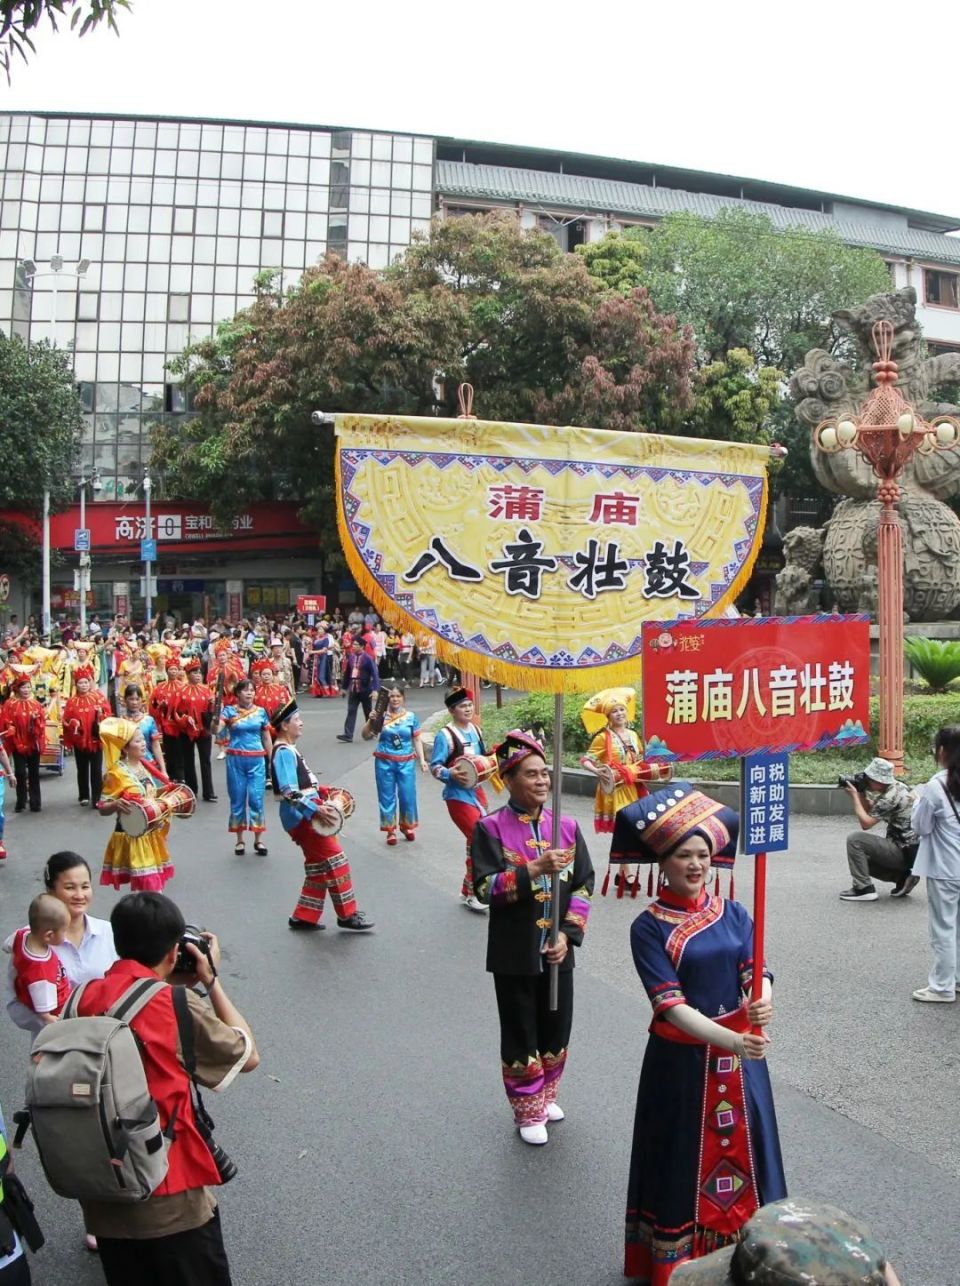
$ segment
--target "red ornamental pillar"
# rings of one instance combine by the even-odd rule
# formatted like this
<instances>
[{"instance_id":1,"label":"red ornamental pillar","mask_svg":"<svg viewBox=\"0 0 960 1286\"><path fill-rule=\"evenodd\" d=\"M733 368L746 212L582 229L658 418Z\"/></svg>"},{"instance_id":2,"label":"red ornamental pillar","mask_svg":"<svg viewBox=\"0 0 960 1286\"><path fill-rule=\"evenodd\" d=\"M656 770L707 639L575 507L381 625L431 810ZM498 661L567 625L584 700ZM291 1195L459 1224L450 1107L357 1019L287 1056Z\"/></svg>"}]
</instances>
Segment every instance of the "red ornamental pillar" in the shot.
<instances>
[{"instance_id":1,"label":"red ornamental pillar","mask_svg":"<svg viewBox=\"0 0 960 1286\"><path fill-rule=\"evenodd\" d=\"M888 477L879 485L878 496L882 504L878 530L878 603L880 695L879 755L893 764L897 774L903 772L903 690L904 676L903 643L903 564L901 523L895 505L900 498L900 490L893 478Z\"/></svg>"}]
</instances>

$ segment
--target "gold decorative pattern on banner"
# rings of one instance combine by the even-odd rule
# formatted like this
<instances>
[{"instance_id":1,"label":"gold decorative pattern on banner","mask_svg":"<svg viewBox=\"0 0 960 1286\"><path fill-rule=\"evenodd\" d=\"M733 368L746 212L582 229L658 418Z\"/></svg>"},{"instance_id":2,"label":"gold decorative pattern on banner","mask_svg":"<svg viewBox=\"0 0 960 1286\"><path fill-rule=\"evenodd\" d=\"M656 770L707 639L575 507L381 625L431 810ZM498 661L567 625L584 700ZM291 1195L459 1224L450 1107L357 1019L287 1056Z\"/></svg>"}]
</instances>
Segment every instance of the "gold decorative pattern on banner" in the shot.
<instances>
[{"instance_id":1,"label":"gold decorative pattern on banner","mask_svg":"<svg viewBox=\"0 0 960 1286\"><path fill-rule=\"evenodd\" d=\"M337 419L337 493L339 529L347 560L362 593L392 622L418 633L433 632L440 656L473 673L524 689L575 690L637 681L642 621L720 615L745 585L761 542L767 499L767 447L575 428L382 416L339 415Z\"/></svg>"}]
</instances>

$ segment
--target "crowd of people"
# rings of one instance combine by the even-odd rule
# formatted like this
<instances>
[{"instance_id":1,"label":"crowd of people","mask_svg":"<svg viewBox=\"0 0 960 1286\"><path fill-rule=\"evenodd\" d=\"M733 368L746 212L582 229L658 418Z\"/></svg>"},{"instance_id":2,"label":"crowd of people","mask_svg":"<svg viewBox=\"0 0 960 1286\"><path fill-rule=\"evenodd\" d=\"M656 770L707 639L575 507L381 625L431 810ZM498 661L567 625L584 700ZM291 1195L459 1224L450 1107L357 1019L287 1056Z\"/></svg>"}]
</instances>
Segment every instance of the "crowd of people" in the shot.
<instances>
[{"instance_id":1,"label":"crowd of people","mask_svg":"<svg viewBox=\"0 0 960 1286\"><path fill-rule=\"evenodd\" d=\"M229 1001L218 973L219 947L212 933L191 938L165 888L174 873L166 840L172 819L216 799L210 769L214 746L224 755L229 804L227 827L241 858L250 832L255 857L266 854L268 790L276 799L281 828L303 855L305 880L288 924L295 931L321 930L328 893L339 928L363 932L374 926L359 908L350 865L337 836L353 802L346 791L319 782L298 745L304 729L297 698L347 697L343 740L352 740L361 709L363 737L371 742L381 830L388 846L417 839L419 777L429 772L465 845L460 901L488 919L487 959L500 1026L500 1072L513 1123L522 1142L540 1148L566 1113L557 1100L573 1034L575 956L585 945L595 878L588 845L575 818L552 816L547 753L534 735L518 728L490 748L475 717L474 693L446 676L448 721L437 729L429 754L418 717L407 708L402 666L421 664L420 684L436 683L436 654L399 634L392 655L377 620L257 622L239 629L154 624L153 637L132 635L121 622L86 639L61 639L51 658L8 638L0 732L14 759L0 765L18 783L17 808L42 808L33 773L54 706L76 763L78 802L116 820L98 881L126 892L106 923L89 915L95 881L87 860L72 851L51 855L23 927L9 939L6 1008L43 1048L59 1021L127 1010L162 1127L176 1121L162 1182L133 1210L78 1190L91 1249L98 1247L107 1281L182 1282L227 1286L231 1280L212 1188L224 1181L195 1085L222 1087L259 1062L251 1028ZM614 872L617 896L639 895L641 868L650 868L649 903L633 921L633 961L654 1013L639 1082L627 1197L624 1275L657 1286L671 1279L720 1283L789 1209L766 1053L773 1012L773 973L753 956L753 924L744 906L721 893L718 871L734 866L738 815L645 758L632 722L635 693L613 688L590 698L581 717L593 740L582 762L597 778L593 831L611 843L602 894ZM911 877L928 879L934 963L924 999L955 999L957 918L960 901L960 730L946 728L934 744L937 773L911 805ZM30 1281L15 1230L5 1244L0 1220L0 1284ZM859 791L864 829L885 811L871 796L885 774L874 760ZM878 1250L867 1275L824 1279L896 1282ZM167 982L202 985L209 1004L191 990L186 1017ZM817 1210L810 1227L840 1228L844 1215ZM484 782L506 790L506 805L491 812ZM852 1259L864 1265L865 1232Z\"/></svg>"}]
</instances>

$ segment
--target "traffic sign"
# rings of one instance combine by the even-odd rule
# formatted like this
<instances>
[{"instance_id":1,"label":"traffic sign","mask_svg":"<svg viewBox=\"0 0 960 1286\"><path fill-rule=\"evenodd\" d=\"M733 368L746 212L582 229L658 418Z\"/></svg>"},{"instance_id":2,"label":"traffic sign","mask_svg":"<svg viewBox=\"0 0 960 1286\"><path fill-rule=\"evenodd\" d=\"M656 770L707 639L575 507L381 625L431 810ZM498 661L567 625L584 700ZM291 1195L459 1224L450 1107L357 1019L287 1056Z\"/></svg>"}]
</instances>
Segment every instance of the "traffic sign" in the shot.
<instances>
[{"instance_id":1,"label":"traffic sign","mask_svg":"<svg viewBox=\"0 0 960 1286\"><path fill-rule=\"evenodd\" d=\"M88 553L91 549L91 530L88 528L79 528L74 530L74 551Z\"/></svg>"},{"instance_id":2,"label":"traffic sign","mask_svg":"<svg viewBox=\"0 0 960 1286\"><path fill-rule=\"evenodd\" d=\"M157 543L156 539L145 539L141 541L141 559L145 562L153 562L157 561Z\"/></svg>"}]
</instances>

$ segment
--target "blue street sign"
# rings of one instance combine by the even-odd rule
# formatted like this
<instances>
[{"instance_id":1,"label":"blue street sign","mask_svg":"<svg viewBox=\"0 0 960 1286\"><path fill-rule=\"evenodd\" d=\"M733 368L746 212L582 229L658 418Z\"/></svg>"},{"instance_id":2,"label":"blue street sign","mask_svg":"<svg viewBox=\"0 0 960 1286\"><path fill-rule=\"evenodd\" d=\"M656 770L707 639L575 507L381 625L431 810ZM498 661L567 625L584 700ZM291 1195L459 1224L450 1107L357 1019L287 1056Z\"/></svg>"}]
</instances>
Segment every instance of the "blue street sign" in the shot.
<instances>
[{"instance_id":1,"label":"blue street sign","mask_svg":"<svg viewBox=\"0 0 960 1286\"><path fill-rule=\"evenodd\" d=\"M88 528L80 528L74 530L74 548L75 552L80 552L89 553L91 549L91 530Z\"/></svg>"},{"instance_id":2,"label":"blue street sign","mask_svg":"<svg viewBox=\"0 0 960 1286\"><path fill-rule=\"evenodd\" d=\"M157 543L156 539L145 539L141 541L141 559L145 562L153 562L157 561Z\"/></svg>"},{"instance_id":3,"label":"blue street sign","mask_svg":"<svg viewBox=\"0 0 960 1286\"><path fill-rule=\"evenodd\" d=\"M741 852L748 854L766 853L787 850L789 841L788 826L789 807L788 754L757 754L744 756L741 762Z\"/></svg>"}]
</instances>

